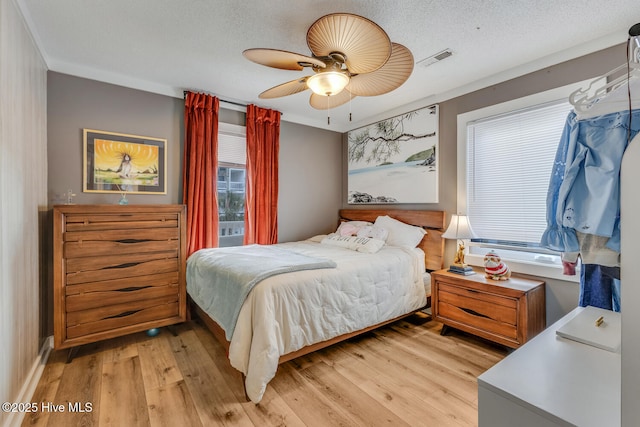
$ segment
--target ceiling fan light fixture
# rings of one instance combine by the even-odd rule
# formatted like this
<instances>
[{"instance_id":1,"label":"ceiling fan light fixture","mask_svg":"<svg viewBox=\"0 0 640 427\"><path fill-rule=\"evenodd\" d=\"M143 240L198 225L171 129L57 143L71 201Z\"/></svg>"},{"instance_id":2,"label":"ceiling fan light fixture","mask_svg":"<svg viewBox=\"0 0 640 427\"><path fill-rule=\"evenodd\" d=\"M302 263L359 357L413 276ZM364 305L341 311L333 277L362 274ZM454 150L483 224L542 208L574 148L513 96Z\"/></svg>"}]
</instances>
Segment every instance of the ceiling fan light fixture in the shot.
<instances>
[{"instance_id":1,"label":"ceiling fan light fixture","mask_svg":"<svg viewBox=\"0 0 640 427\"><path fill-rule=\"evenodd\" d=\"M329 96L336 95L342 91L349 83L350 79L348 75L343 72L337 71L327 71L323 72L319 72L314 75L309 77L306 82L307 86L316 94L323 96Z\"/></svg>"}]
</instances>

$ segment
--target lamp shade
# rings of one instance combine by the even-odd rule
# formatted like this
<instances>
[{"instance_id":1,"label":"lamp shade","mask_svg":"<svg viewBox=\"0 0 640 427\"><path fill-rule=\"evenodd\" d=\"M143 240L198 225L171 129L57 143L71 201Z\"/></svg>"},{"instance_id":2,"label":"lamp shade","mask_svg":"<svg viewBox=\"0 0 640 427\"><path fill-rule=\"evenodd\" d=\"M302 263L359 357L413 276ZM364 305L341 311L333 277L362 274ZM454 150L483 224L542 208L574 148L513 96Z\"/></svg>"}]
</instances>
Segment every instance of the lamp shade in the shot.
<instances>
[{"instance_id":1,"label":"lamp shade","mask_svg":"<svg viewBox=\"0 0 640 427\"><path fill-rule=\"evenodd\" d=\"M306 81L307 86L316 94L323 96L329 96L336 95L342 91L346 87L350 80L348 75L343 72L335 71L323 71L311 76Z\"/></svg>"},{"instance_id":2,"label":"lamp shade","mask_svg":"<svg viewBox=\"0 0 640 427\"><path fill-rule=\"evenodd\" d=\"M452 218L448 228L441 236L447 239L468 239L476 237L471 227L467 215L452 215Z\"/></svg>"}]
</instances>

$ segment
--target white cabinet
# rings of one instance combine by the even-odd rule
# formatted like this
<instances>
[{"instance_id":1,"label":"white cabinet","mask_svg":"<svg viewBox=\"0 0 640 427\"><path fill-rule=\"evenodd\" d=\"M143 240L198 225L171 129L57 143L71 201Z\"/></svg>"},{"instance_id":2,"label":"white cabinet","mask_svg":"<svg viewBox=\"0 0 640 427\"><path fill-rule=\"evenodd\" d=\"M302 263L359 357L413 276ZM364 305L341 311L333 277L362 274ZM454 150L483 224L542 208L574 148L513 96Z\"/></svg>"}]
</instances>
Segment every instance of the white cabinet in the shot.
<instances>
[{"instance_id":1,"label":"white cabinet","mask_svg":"<svg viewBox=\"0 0 640 427\"><path fill-rule=\"evenodd\" d=\"M556 336L556 330L576 315L583 308L577 308L564 317L480 376L478 380L478 399L479 427L511 427L515 425L522 427L570 426L590 427L619 426L621 422L620 414L621 396L621 358L619 354Z\"/></svg>"}]
</instances>

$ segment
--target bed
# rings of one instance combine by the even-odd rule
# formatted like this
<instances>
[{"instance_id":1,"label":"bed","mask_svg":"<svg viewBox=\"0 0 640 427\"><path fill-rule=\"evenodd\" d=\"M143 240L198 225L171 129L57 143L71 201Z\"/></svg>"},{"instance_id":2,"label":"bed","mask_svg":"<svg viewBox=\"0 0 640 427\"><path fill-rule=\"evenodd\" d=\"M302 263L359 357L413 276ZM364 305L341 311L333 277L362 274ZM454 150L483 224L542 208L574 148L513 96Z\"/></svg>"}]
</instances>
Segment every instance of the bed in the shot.
<instances>
[{"instance_id":1,"label":"bed","mask_svg":"<svg viewBox=\"0 0 640 427\"><path fill-rule=\"evenodd\" d=\"M409 230L412 240L420 240L416 247L397 240L397 233L387 239L387 244L371 249L369 239L358 239L367 243L367 248L345 247L344 242L358 240L355 236L340 239L340 233L313 237L307 240L260 247L205 249L194 253L187 262L187 291L190 297L192 310L226 347L231 365L242 373L247 398L256 403L261 400L268 383L275 375L279 364L398 320L428 306L429 290L425 290L425 284L431 284L424 272L442 268L444 244L442 236L445 218L445 212L391 209L344 209L339 211L341 228L364 222L376 225L366 231L379 230L378 223ZM267 264L268 258L290 258L281 254L290 254L292 259L299 258L300 264L276 265L273 273L255 272L255 279L248 279L247 275L253 264ZM234 285L225 287L220 283L234 280L252 282L249 288ZM229 259L234 259L233 275L229 273L231 266L226 265ZM416 227L427 232L416 239ZM230 303L226 298L230 297L239 298L239 303ZM236 273L235 264L241 265Z\"/></svg>"}]
</instances>

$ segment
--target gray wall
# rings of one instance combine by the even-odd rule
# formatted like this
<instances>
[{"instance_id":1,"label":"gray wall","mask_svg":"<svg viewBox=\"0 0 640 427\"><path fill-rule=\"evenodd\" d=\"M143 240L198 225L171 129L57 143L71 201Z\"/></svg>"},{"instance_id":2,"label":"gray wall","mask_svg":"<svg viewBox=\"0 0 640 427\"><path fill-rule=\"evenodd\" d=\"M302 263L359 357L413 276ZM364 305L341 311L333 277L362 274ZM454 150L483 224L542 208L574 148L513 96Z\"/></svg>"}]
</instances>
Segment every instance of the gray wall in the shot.
<instances>
[{"instance_id":1,"label":"gray wall","mask_svg":"<svg viewBox=\"0 0 640 427\"><path fill-rule=\"evenodd\" d=\"M178 203L181 180L182 145L184 104L183 100L53 72L48 72L48 175L49 205L65 203L64 193L71 188L75 194L74 203L82 204L117 203L120 195L111 193L82 193L83 161L83 128L167 139L167 195L127 195L130 204L163 204Z\"/></svg>"},{"instance_id":2,"label":"gray wall","mask_svg":"<svg viewBox=\"0 0 640 427\"><path fill-rule=\"evenodd\" d=\"M284 122L281 124L280 147L278 224L279 228L279 241L299 240L318 234L325 234L335 230L342 201L340 189L342 184L342 135L335 132Z\"/></svg>"}]
</instances>

